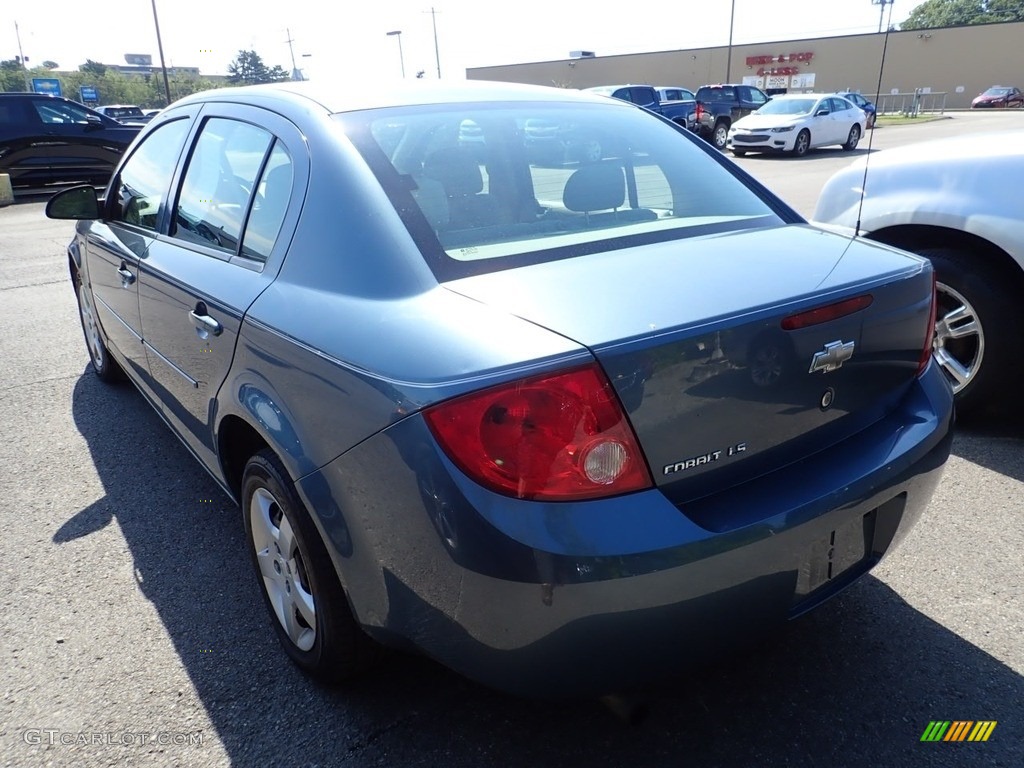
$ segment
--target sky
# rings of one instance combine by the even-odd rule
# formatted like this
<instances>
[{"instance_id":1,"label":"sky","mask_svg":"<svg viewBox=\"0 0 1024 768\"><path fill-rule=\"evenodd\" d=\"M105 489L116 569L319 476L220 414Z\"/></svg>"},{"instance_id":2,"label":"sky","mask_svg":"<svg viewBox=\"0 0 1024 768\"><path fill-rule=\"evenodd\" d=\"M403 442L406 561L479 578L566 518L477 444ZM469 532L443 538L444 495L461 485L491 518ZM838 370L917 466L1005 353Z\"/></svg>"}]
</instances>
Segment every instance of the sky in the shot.
<instances>
[{"instance_id":1,"label":"sky","mask_svg":"<svg viewBox=\"0 0 1024 768\"><path fill-rule=\"evenodd\" d=\"M359 4L358 12L345 12L346 5L308 0L234 0L155 0L167 66L198 66L203 74L222 74L240 50L255 50L267 65L293 69L287 40L290 33L296 65L310 78L400 76L402 61L408 78L423 70L425 76L464 79L466 68L565 59L573 50L589 50L601 56L726 45L729 41L730 13L734 4L733 44L740 44L878 32L881 7L870 0L748 0L672 3L661 0L638 0L610 6L591 0L515 0L507 5L479 0L436 0L431 14L430 0L392 0ZM87 59L108 63L124 63L124 53L151 54L159 65L152 0L49 0L42 2L3 0L4 11L0 16L0 60L18 56L17 26L23 52L32 66L52 59L63 69L75 69ZM902 22L921 0L898 0L884 7L885 24Z\"/></svg>"}]
</instances>

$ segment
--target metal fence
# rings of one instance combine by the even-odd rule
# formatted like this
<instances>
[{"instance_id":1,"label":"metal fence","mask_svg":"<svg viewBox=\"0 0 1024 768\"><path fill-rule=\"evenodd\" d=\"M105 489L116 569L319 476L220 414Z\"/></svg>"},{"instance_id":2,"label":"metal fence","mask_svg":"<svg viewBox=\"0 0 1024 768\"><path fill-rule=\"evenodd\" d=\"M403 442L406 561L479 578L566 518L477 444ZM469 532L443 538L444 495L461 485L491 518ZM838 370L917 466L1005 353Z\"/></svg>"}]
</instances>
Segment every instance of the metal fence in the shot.
<instances>
[{"instance_id":1,"label":"metal fence","mask_svg":"<svg viewBox=\"0 0 1024 768\"><path fill-rule=\"evenodd\" d=\"M880 94L875 101L878 115L894 115L915 116L926 113L931 114L945 114L947 92L923 92L919 89L914 91L891 94Z\"/></svg>"}]
</instances>

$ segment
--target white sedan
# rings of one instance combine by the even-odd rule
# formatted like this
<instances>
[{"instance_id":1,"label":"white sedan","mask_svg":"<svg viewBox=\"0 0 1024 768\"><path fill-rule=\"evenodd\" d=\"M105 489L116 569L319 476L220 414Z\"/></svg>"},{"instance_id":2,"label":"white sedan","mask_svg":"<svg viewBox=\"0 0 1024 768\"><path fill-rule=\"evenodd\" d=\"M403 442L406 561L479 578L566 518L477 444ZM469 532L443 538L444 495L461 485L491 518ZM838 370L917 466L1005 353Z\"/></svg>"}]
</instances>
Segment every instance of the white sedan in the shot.
<instances>
[{"instance_id":1,"label":"white sedan","mask_svg":"<svg viewBox=\"0 0 1024 768\"><path fill-rule=\"evenodd\" d=\"M855 149L864 131L866 120L865 113L845 98L832 94L787 94L774 97L762 107L733 124L728 135L728 146L736 157L751 151L787 152L802 157L811 148L838 144L848 151Z\"/></svg>"}]
</instances>

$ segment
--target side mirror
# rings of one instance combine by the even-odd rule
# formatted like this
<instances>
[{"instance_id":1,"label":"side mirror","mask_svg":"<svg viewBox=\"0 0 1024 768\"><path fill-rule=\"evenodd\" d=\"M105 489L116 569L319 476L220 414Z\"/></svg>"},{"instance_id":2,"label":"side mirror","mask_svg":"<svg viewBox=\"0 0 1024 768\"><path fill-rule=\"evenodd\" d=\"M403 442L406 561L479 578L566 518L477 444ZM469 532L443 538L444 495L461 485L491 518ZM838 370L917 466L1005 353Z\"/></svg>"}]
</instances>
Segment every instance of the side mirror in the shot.
<instances>
[{"instance_id":1,"label":"side mirror","mask_svg":"<svg viewBox=\"0 0 1024 768\"><path fill-rule=\"evenodd\" d=\"M815 116L826 116L830 113L828 109L819 109L815 114Z\"/></svg>"},{"instance_id":2,"label":"side mirror","mask_svg":"<svg viewBox=\"0 0 1024 768\"><path fill-rule=\"evenodd\" d=\"M96 189L89 185L80 185L61 191L50 198L46 205L45 214L48 218L63 220L91 220L100 218L100 207Z\"/></svg>"}]
</instances>

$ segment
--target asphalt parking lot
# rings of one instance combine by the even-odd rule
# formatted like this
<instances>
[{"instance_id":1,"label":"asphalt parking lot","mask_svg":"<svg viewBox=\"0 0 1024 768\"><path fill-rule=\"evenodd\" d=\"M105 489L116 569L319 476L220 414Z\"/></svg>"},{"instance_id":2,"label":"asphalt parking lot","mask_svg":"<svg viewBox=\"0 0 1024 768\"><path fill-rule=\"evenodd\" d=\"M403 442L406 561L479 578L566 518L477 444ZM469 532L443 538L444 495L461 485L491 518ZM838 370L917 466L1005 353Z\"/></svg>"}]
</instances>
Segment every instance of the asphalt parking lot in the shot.
<instances>
[{"instance_id":1,"label":"asphalt parking lot","mask_svg":"<svg viewBox=\"0 0 1024 768\"><path fill-rule=\"evenodd\" d=\"M580 766L1024 766L1024 412L1019 403L1003 403L986 419L959 425L952 456L929 512L905 543L859 584L744 656L702 670L684 683L646 693L646 719L628 726L597 701L535 702L506 697L472 684L421 658L390 656L377 677L344 690L314 686L286 661L271 631L245 551L240 514L131 387L105 387L90 372L63 253L73 226L45 220L38 198L0 209L0 483L9 545L0 561L0 761L5 766L225 766ZM825 178L868 148L866 140L854 154L820 149L799 160L751 155L736 161L808 217ZM955 114L947 120L875 130L874 150L954 133L1024 124L1024 114ZM922 743L921 734L934 720L997 721L988 742Z\"/></svg>"}]
</instances>

